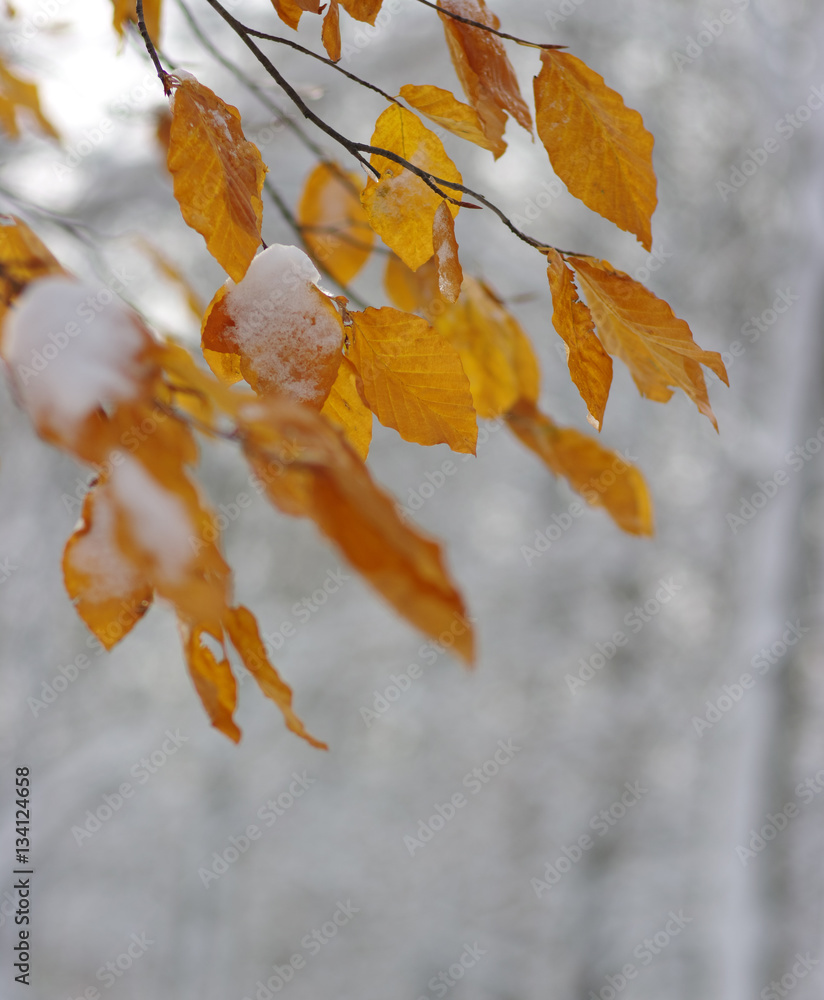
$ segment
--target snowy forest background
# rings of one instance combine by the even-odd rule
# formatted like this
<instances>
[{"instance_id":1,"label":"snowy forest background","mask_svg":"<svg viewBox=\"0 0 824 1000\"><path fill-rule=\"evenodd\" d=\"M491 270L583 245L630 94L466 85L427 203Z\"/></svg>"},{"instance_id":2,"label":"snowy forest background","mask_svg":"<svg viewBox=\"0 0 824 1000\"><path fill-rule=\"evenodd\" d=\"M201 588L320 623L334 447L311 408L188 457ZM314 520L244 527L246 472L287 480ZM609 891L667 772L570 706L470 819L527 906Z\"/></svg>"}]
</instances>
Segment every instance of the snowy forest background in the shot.
<instances>
[{"instance_id":1,"label":"snowy forest background","mask_svg":"<svg viewBox=\"0 0 824 1000\"><path fill-rule=\"evenodd\" d=\"M414 515L418 524L446 542L448 561L478 623L480 662L472 675L446 654L429 664L416 635L354 576L303 622L294 609L342 565L310 525L280 516L257 496L224 536L239 595L270 634L289 621L296 630L274 657L310 730L331 745L324 755L287 733L275 708L244 684L238 720L245 734L238 748L211 728L187 677L172 615L157 607L112 654L99 656L36 718L29 702L89 645L60 581L60 551L78 516L62 500L86 473L39 440L0 385L0 558L15 568L0 586L1 895L12 887L12 768L30 766L34 793L33 996L68 1000L95 986L106 999L243 1000L297 954L306 961L277 994L295 1000L431 1000L563 1000L649 1000L751 1000L797 966L797 954L824 959L824 794L824 455L789 464L787 455L823 427L822 279L824 270L824 112L781 135L776 126L824 85L824 10L812 0L540 0L494 0L506 31L567 44L641 112L654 137L660 201L652 225L658 258L593 214L555 185L544 149L511 123L502 160L457 139L444 141L469 182L515 216L544 203L528 231L610 260L666 298L703 347L725 352L732 388L710 382L720 436L680 393L666 407L642 399L618 364L602 440L636 458L654 491L657 533L651 541L622 535L602 511L590 510L537 560L521 553L574 499L506 430L496 431ZM60 11L15 57L38 82L65 146L34 137L2 145L1 209L23 215L64 263L85 277L131 276L123 294L163 330L198 340L180 297L124 234L143 233L172 256L207 301L224 277L180 216L153 129L163 95L143 51L130 41L118 57L109 0L54 0ZM559 354L542 258L507 234L490 213L463 212L457 230L464 270L489 280L530 333L542 360L545 408L557 421L585 428L585 410ZM374 33L346 21L344 66L395 93L405 83L431 83L459 92L436 13L410 0L387 0L388 21ZM167 0L163 51L240 109L281 193L294 206L313 159L193 38L174 0ZM367 141L384 101L293 51L271 47L281 69L320 114L346 134ZM377 426L369 467L403 503L450 455L412 445ZM521 749L413 856L404 843L495 751L500 739ZM203 474L215 503L231 504L249 481L234 449L203 447ZM201 0L187 2L209 38L281 104L288 104ZM79 843L72 831L126 781L136 790L95 834ZM264 832L207 888L200 873L252 823ZM416 662L424 674L369 726L360 712ZM741 188L723 196L717 186L772 136L780 146ZM699 736L694 722L746 671L756 684ZM540 897L532 885L585 833L594 845ZM783 830L744 864L738 849L789 803L798 808ZM728 517L782 469L788 482L735 532ZM620 629L630 640L574 694L567 679L598 654ZM762 675L751 666L760 649L782 640L788 618L807 632ZM267 0L238 0L231 9L246 22L286 35ZM258 811L288 790L296 771L309 788L268 828ZM96 973L126 951L134 934L152 942L110 986ZM115 124L103 142L67 172L68 150L107 117ZM10 920L0 923L1 995L25 995L13 982ZM162 747L168 730L186 739L143 784L132 768ZM645 791L602 836L590 821L619 802L627 783ZM636 632L626 622L634 607L654 600L664 580L673 596ZM358 910L318 947L300 943L332 918L342 902ZM508 47L526 94L539 64L535 50ZM386 304L377 257L357 285L372 304ZM266 242L295 242L273 205L265 202ZM686 46L726 8L735 15L699 52ZM821 997L820 964L792 987L793 1000ZM25 201L88 225L85 244ZM468 954L477 955L454 986L436 977ZM8 55L16 22L0 14L0 46ZM306 16L300 40L318 47L318 20ZM21 19L47 6L40 0L15 3ZM628 962L638 973L619 987Z\"/></svg>"}]
</instances>

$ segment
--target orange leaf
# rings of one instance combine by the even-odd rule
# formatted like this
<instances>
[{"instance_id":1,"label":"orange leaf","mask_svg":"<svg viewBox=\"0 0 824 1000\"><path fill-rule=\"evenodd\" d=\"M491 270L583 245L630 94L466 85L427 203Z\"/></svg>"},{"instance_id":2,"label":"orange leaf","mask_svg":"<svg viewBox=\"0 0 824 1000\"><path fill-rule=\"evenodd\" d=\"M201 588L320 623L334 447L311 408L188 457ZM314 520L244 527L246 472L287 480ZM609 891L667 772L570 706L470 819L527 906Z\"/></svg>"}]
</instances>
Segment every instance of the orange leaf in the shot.
<instances>
[{"instance_id":1,"label":"orange leaf","mask_svg":"<svg viewBox=\"0 0 824 1000\"><path fill-rule=\"evenodd\" d=\"M2 116L6 129L13 138L19 136L19 127L17 121L17 114L21 109L33 118L44 133L59 140L59 134L42 111L40 104L37 85L21 79L15 75L0 60L0 93L5 100L5 112Z\"/></svg>"},{"instance_id":2,"label":"orange leaf","mask_svg":"<svg viewBox=\"0 0 824 1000\"><path fill-rule=\"evenodd\" d=\"M646 484L640 472L620 455L605 448L597 441L572 428L561 428L530 403L521 400L507 416L509 426L522 442L539 456L555 474L564 476L573 488L590 504L604 507L619 527L626 532L637 535L651 535L653 531L652 504Z\"/></svg>"},{"instance_id":3,"label":"orange leaf","mask_svg":"<svg viewBox=\"0 0 824 1000\"><path fill-rule=\"evenodd\" d=\"M322 42L330 58L336 62L341 59L341 40L339 18L339 8L337 0L329 0L329 7L322 25Z\"/></svg>"},{"instance_id":4,"label":"orange leaf","mask_svg":"<svg viewBox=\"0 0 824 1000\"><path fill-rule=\"evenodd\" d=\"M244 606L226 609L223 619L225 629L248 671L252 674L264 695L274 701L281 710L288 729L307 741L311 745L320 749L328 749L327 745L311 736L292 708L292 690L281 678L276 670L271 664L260 636L257 623L253 614Z\"/></svg>"},{"instance_id":5,"label":"orange leaf","mask_svg":"<svg viewBox=\"0 0 824 1000\"><path fill-rule=\"evenodd\" d=\"M4 317L6 309L26 287L30 282L39 278L66 273L54 256L25 222L13 215L0 215L0 323Z\"/></svg>"},{"instance_id":6,"label":"orange leaf","mask_svg":"<svg viewBox=\"0 0 824 1000\"><path fill-rule=\"evenodd\" d=\"M383 0L341 0L341 4L350 16L354 19L374 25L377 16L381 9Z\"/></svg>"},{"instance_id":7,"label":"orange leaf","mask_svg":"<svg viewBox=\"0 0 824 1000\"><path fill-rule=\"evenodd\" d=\"M236 284L230 280L217 292L204 317L202 332L202 344L207 361L226 382L231 381L238 360L242 376L260 393L281 392L320 409L335 380L340 362L344 334L341 319L331 298L317 287L319 275L309 258L298 248L274 244L255 257L243 280ZM213 364L214 354L229 355L224 368Z\"/></svg>"},{"instance_id":8,"label":"orange leaf","mask_svg":"<svg viewBox=\"0 0 824 1000\"><path fill-rule=\"evenodd\" d=\"M113 22L115 28L122 39L125 34L124 25L130 21L136 25L137 21L136 0L113 0L114 11ZM162 0L144 0L143 6L144 20L147 30L154 44L160 44L160 27L162 4Z\"/></svg>"},{"instance_id":9,"label":"orange leaf","mask_svg":"<svg viewBox=\"0 0 824 1000\"><path fill-rule=\"evenodd\" d=\"M201 637L204 633L209 634L223 647L222 630L212 630L200 626L192 627L183 622L180 626L189 670L197 692L214 726L236 743L240 740L241 732L232 719L237 701L237 685L223 648L220 662L208 647L202 644Z\"/></svg>"},{"instance_id":10,"label":"orange leaf","mask_svg":"<svg viewBox=\"0 0 824 1000\"><path fill-rule=\"evenodd\" d=\"M399 96L427 118L454 134L493 152L496 159L506 150L506 144L499 136L495 141L488 136L484 122L474 108L457 100L449 91L433 86L404 85L399 92Z\"/></svg>"},{"instance_id":11,"label":"orange leaf","mask_svg":"<svg viewBox=\"0 0 824 1000\"><path fill-rule=\"evenodd\" d=\"M242 279L261 241L262 202L260 197L266 168L256 147L244 138L237 109L225 103L210 90L192 78L184 78L174 92L172 100L172 120L168 158L168 167L174 178L174 193L186 223L203 235L210 252L235 282Z\"/></svg>"},{"instance_id":12,"label":"orange leaf","mask_svg":"<svg viewBox=\"0 0 824 1000\"><path fill-rule=\"evenodd\" d=\"M532 119L528 108L522 97L514 70L508 59L501 39L490 33L441 14L446 37L452 61L465 94L480 116L486 136L495 148L505 148L502 138L506 125L506 114L512 115L524 129L532 133ZM439 7L497 29L501 26L498 18L487 8L484 0L439 0Z\"/></svg>"},{"instance_id":13,"label":"orange leaf","mask_svg":"<svg viewBox=\"0 0 824 1000\"><path fill-rule=\"evenodd\" d=\"M455 235L454 219L446 202L442 202L436 211L433 226L433 240L438 276L439 292L447 302L454 303L459 296L463 279L463 274L458 254L458 246Z\"/></svg>"},{"instance_id":14,"label":"orange leaf","mask_svg":"<svg viewBox=\"0 0 824 1000\"><path fill-rule=\"evenodd\" d=\"M80 617L106 649L110 649L131 630L150 607L153 597L153 589L119 546L116 529L116 510L111 488L105 481L98 481L85 496L80 523L67 542L63 557L63 570L65 587Z\"/></svg>"},{"instance_id":15,"label":"orange leaf","mask_svg":"<svg viewBox=\"0 0 824 1000\"><path fill-rule=\"evenodd\" d=\"M412 270L416 270L434 254L433 227L435 214L443 199L419 177L394 161L374 153L370 163L380 171L380 181L370 175L361 198L371 226ZM393 152L436 177L461 184L461 175L446 153L442 144L435 134L425 127L415 114L394 104L378 117L371 145ZM450 203L449 211L455 216L459 208ZM454 189L444 189L447 194L454 196Z\"/></svg>"},{"instance_id":16,"label":"orange leaf","mask_svg":"<svg viewBox=\"0 0 824 1000\"><path fill-rule=\"evenodd\" d=\"M653 138L645 128L640 114L625 106L621 95L607 87L602 78L574 55L556 50L542 50L542 69L534 81L538 133L547 151L554 170L573 195L623 230L633 233L648 251L651 247L651 217L657 202L655 176L652 163Z\"/></svg>"},{"instance_id":17,"label":"orange leaf","mask_svg":"<svg viewBox=\"0 0 824 1000\"><path fill-rule=\"evenodd\" d=\"M297 216L302 235L311 254L339 284L345 285L360 271L370 256L374 235L359 197L360 180L356 174L346 172L335 164L319 163L307 179L299 204Z\"/></svg>"},{"instance_id":18,"label":"orange leaf","mask_svg":"<svg viewBox=\"0 0 824 1000\"><path fill-rule=\"evenodd\" d=\"M477 423L468 381L455 348L419 317L387 307L350 313L352 325L348 330L349 340L348 356L362 380L363 395L373 412L384 425L396 429L405 440L427 445L446 443L457 452L474 453L477 436Z\"/></svg>"},{"instance_id":19,"label":"orange leaf","mask_svg":"<svg viewBox=\"0 0 824 1000\"><path fill-rule=\"evenodd\" d=\"M574 282L574 276L557 250L551 249L548 253L548 275L553 301L553 325L567 346L567 359L572 380L578 389L588 408L588 420L600 431L612 380L612 362L595 333L592 315L586 305L580 301Z\"/></svg>"},{"instance_id":20,"label":"orange leaf","mask_svg":"<svg viewBox=\"0 0 824 1000\"><path fill-rule=\"evenodd\" d=\"M331 423L342 430L346 439L358 455L365 461L367 457L372 437L373 414L362 398L357 386L359 379L357 372L348 358L343 357L336 380L320 412Z\"/></svg>"},{"instance_id":21,"label":"orange leaf","mask_svg":"<svg viewBox=\"0 0 824 1000\"><path fill-rule=\"evenodd\" d=\"M301 17L304 12L305 8L294 0L272 0L273 5L279 17L291 28L297 29Z\"/></svg>"},{"instance_id":22,"label":"orange leaf","mask_svg":"<svg viewBox=\"0 0 824 1000\"><path fill-rule=\"evenodd\" d=\"M321 416L284 398L269 397L241 411L246 455L275 505L289 515L311 517L323 533L335 543L357 571L406 619L435 640L446 632L450 639L455 636L455 651L469 663L473 658L473 638L462 599L444 569L439 547L400 520L395 502L375 486L363 462ZM269 471L273 464L280 470L274 477Z\"/></svg>"},{"instance_id":23,"label":"orange leaf","mask_svg":"<svg viewBox=\"0 0 824 1000\"><path fill-rule=\"evenodd\" d=\"M701 364L706 366L728 385L726 370L719 353L701 350L695 343L688 324L674 315L669 305L623 272L617 271L607 262L588 257L566 256L566 261L573 267L594 319L600 340L608 353L621 359L628 367L641 394L658 402L667 402L672 394L671 386L681 388L718 429L709 401Z\"/></svg>"}]
</instances>

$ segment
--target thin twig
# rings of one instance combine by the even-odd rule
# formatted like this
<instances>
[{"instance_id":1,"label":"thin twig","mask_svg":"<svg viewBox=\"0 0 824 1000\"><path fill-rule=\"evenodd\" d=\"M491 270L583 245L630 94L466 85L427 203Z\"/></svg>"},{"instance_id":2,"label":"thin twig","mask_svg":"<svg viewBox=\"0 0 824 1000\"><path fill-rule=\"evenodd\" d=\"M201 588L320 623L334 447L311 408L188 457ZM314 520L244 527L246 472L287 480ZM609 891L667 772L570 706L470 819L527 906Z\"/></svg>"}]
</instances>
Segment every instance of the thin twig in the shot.
<instances>
[{"instance_id":1,"label":"thin twig","mask_svg":"<svg viewBox=\"0 0 824 1000\"><path fill-rule=\"evenodd\" d=\"M143 4L143 0L137 0L136 5L136 9L138 28L142 36L147 50L155 66L158 76L162 83L164 88L164 92L167 97L171 94L171 88L168 81L168 75L163 68L152 40L148 32L144 19Z\"/></svg>"},{"instance_id":2,"label":"thin twig","mask_svg":"<svg viewBox=\"0 0 824 1000\"><path fill-rule=\"evenodd\" d=\"M545 43L535 43L501 31L491 26L455 13L429 0L417 0L422 4L436 10L442 15L457 21L485 31L523 46L540 49L564 49L568 46Z\"/></svg>"}]
</instances>

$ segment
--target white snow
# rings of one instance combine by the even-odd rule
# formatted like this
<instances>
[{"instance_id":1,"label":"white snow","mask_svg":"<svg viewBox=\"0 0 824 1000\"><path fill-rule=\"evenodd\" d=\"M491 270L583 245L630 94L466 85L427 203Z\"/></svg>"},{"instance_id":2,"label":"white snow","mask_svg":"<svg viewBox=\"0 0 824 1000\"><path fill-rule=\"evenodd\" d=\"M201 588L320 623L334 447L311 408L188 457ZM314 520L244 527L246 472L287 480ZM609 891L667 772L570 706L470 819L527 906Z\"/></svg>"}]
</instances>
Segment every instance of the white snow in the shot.
<instances>
[{"instance_id":1,"label":"white snow","mask_svg":"<svg viewBox=\"0 0 824 1000\"><path fill-rule=\"evenodd\" d=\"M58 276L34 281L21 296L5 323L1 348L13 378L19 399L39 428L54 428L65 439L71 440L85 419L99 407L110 407L137 396L146 371L144 355L151 342L149 336L137 323L133 313L109 289Z\"/></svg>"},{"instance_id":2,"label":"white snow","mask_svg":"<svg viewBox=\"0 0 824 1000\"><path fill-rule=\"evenodd\" d=\"M255 257L242 281L237 285L230 279L226 282L227 294L224 301L227 312L235 325L234 337L239 348L249 359L262 389L275 389L301 402L311 401L317 393L317 381L311 374L323 368L325 359L341 348L342 327L328 296L319 286L320 275L308 256L296 246L273 244Z\"/></svg>"}]
</instances>

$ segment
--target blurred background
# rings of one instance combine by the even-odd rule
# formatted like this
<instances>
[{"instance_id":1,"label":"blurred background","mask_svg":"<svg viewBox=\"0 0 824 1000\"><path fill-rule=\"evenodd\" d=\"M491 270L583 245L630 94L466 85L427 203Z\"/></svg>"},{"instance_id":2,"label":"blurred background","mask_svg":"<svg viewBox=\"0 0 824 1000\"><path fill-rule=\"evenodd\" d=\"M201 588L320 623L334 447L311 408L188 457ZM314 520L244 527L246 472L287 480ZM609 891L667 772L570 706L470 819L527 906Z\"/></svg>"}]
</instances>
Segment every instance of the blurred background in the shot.
<instances>
[{"instance_id":1,"label":"blurred background","mask_svg":"<svg viewBox=\"0 0 824 1000\"><path fill-rule=\"evenodd\" d=\"M33 786L33 987L24 995L51 999L174 1000L426 1000L447 995L454 1000L737 1000L821 997L824 795L824 460L816 434L824 425L824 180L824 10L812 0L494 0L504 28L521 37L567 44L640 112L654 136L659 192L652 255L571 197L555 179L543 148L510 121L503 159L449 136L444 140L465 178L548 242L605 257L668 300L702 347L724 352L732 387L709 380L720 435L681 393L664 406L642 399L618 363L601 441L638 462L655 495L656 537L623 536L603 511L591 509L536 559L524 553L575 497L505 430L489 429L478 450L415 511L417 525L445 541L448 561L477 621L480 661L472 674L405 625L348 569L309 524L284 518L256 496L225 531L238 599L255 611L307 727L331 746L319 753L286 732L278 711L247 683L240 688L240 746L211 729L187 675L172 614L158 606L113 653L97 656L61 585L60 556L78 513L67 501L88 474L40 441L0 384L0 633L0 793L0 996L24 996L12 970L13 767L30 766ZM1 210L22 215L69 268L89 279L128 282L122 294L163 331L198 342L199 331L181 295L134 242L143 233L177 263L206 302L224 278L198 236L183 225L155 132L163 91L134 38L119 47L105 0L17 0L0 22L2 59L41 86L43 105L62 142L32 133L2 145ZM531 335L543 367L543 408L561 423L586 429L585 410L559 352L542 258L507 234L489 212L462 212L456 228L464 270L488 280ZM411 0L387 0L376 30L345 19L343 66L394 93L405 83L436 84L460 94L436 13ZM241 110L247 136L258 142L277 188L293 207L314 160L293 134L202 46L174 0L165 0L162 51ZM385 101L302 55L270 44L266 50L313 108L343 133L366 142ZM377 425L369 466L405 505L450 454L409 444ZM248 487L248 472L232 447L204 445L201 472L214 504L231 505ZM285 109L289 103L202 0L187 3L205 37ZM230 9L246 23L287 36L267 0L236 0ZM387 305L378 256L354 285L369 303ZM508 46L526 96L539 63L536 50ZM274 205L265 203L266 242L295 242ZM307 14L299 38L318 50L319 22ZM331 578L344 581L327 599L313 598ZM466 802L451 815L446 803L460 791Z\"/></svg>"}]
</instances>

